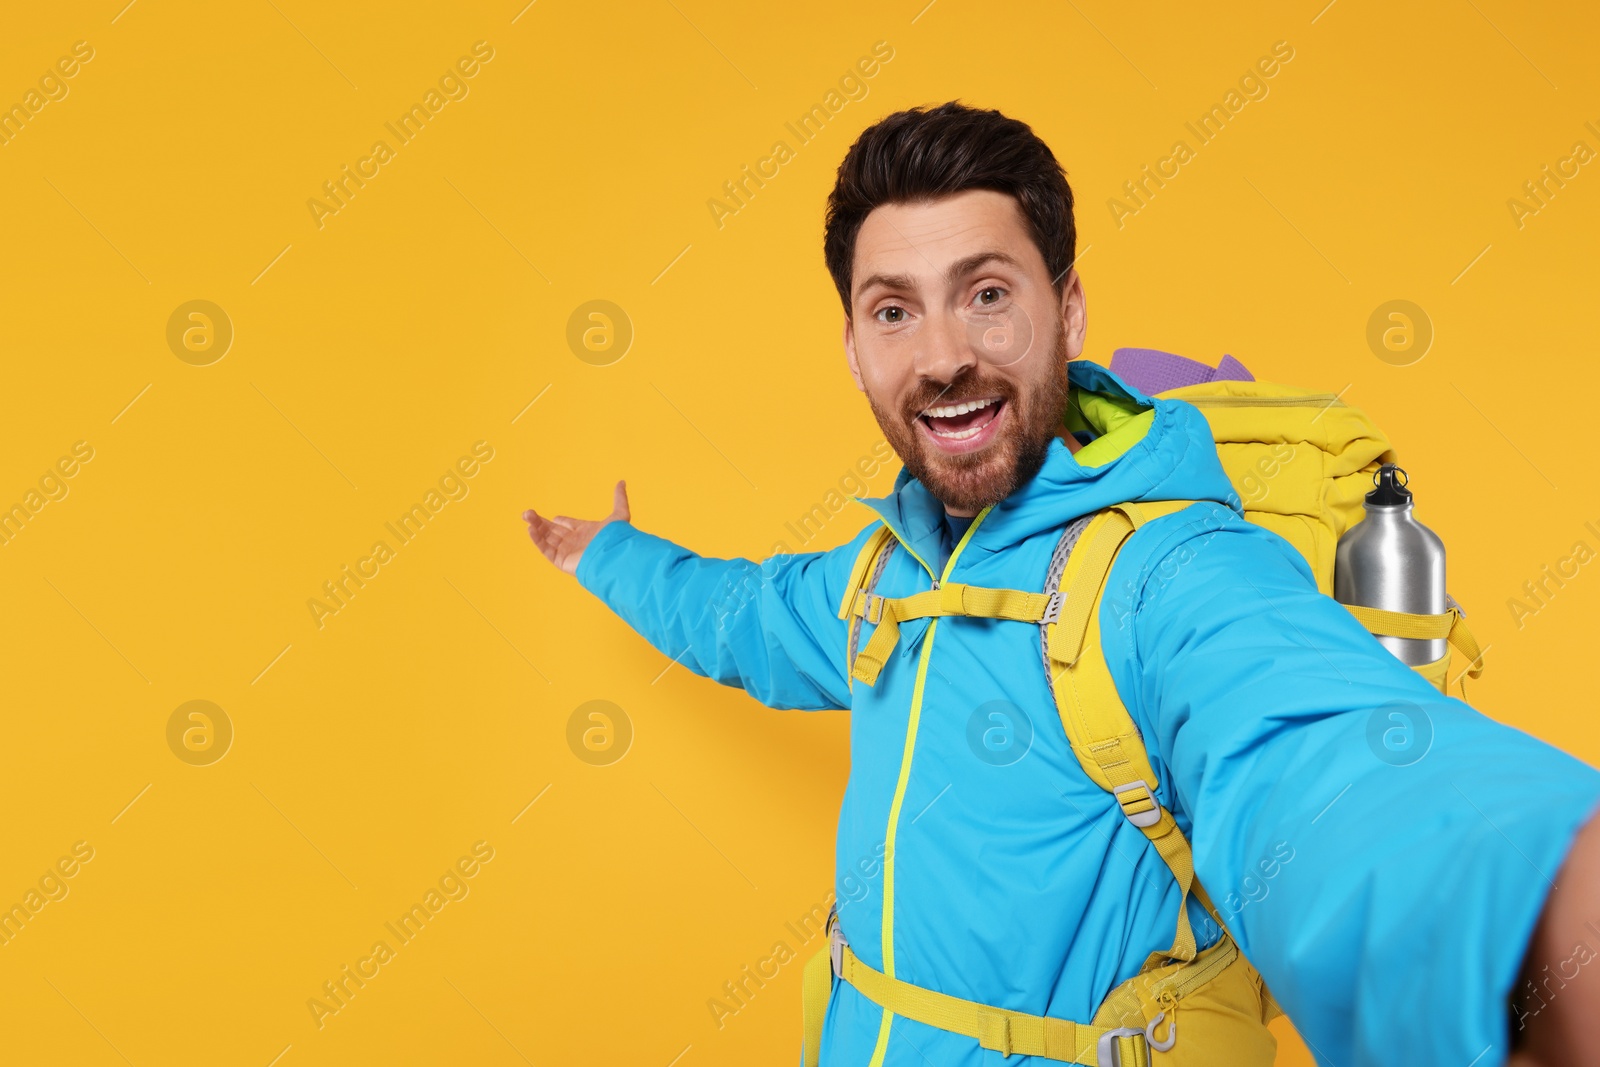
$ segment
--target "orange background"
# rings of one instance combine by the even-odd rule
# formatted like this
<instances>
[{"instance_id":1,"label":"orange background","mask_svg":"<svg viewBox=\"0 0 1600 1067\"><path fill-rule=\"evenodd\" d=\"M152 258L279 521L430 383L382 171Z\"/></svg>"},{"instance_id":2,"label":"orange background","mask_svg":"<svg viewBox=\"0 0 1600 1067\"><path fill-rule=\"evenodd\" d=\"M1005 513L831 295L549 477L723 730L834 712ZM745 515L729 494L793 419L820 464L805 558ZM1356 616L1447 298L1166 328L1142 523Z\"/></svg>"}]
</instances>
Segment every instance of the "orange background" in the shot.
<instances>
[{"instance_id":1,"label":"orange background","mask_svg":"<svg viewBox=\"0 0 1600 1067\"><path fill-rule=\"evenodd\" d=\"M1586 566L1520 626L1507 602L1600 525L1600 485L1588 440L1600 179L1587 159L1535 214L1507 207L1546 166L1600 146L1594 14L1555 4L1248 4L1208 13L1183 5L813 4L790 8L693 0L618 5L198 3L114 0L12 11L0 44L0 103L20 102L79 40L93 50L0 148L9 253L0 259L0 505L39 503L0 549L5 705L0 906L45 883L55 893L0 950L0 1061L97 1064L630 1063L693 1066L791 1061L800 1035L798 961L718 1027L706 1003L783 938L830 891L834 823L847 769L845 715L776 713L669 664L530 548L519 512L604 513L615 478L629 478L637 524L708 554L763 556L882 439L843 367L840 311L820 254L822 207L840 158L859 130L895 108L956 98L1023 118L1057 151L1077 192L1091 359L1129 345L1241 360L1261 378L1342 392L1392 435L1426 521L1450 546L1450 586L1491 651L1476 705L1595 763L1600 743L1586 676L1600 585ZM585 764L568 745L568 718L589 700L612 701L632 724L631 748L609 766ZM1396 298L1419 305L1435 333L1423 358L1398 367L1368 347L1368 317ZM1185 130L1280 40L1294 53L1208 145ZM622 308L634 335L621 359L568 345L569 317L592 299ZM881 41L894 51L806 144L786 130ZM386 131L482 40L491 49L408 143ZM1194 156L1120 226L1107 202L1184 138ZM707 203L784 139L792 151L774 176L720 226ZM225 354L202 334L169 347L168 320L189 300L211 301L233 327ZM307 207L383 138L394 151L335 213ZM408 944L385 930L440 883L454 895ZM334 1014L307 1007L348 964L375 975ZM336 613L307 607L348 565L370 576ZM386 527L437 488L437 513L403 545ZM851 504L806 549L843 542L866 518ZM478 441L493 453L467 477L450 474ZM210 735L175 710L208 700ZM78 441L93 457L49 478Z\"/></svg>"}]
</instances>

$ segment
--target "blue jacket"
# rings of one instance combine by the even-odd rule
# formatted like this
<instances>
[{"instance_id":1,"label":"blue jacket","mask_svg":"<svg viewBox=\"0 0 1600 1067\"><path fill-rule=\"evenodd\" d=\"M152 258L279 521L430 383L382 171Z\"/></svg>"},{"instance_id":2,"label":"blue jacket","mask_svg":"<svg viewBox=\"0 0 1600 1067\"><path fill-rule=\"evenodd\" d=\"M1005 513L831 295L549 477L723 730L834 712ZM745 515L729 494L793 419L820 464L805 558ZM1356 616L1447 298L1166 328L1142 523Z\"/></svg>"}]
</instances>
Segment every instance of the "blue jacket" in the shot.
<instances>
[{"instance_id":1,"label":"blue jacket","mask_svg":"<svg viewBox=\"0 0 1600 1067\"><path fill-rule=\"evenodd\" d=\"M1146 524L1116 559L1101 614L1103 650L1118 691L1144 736L1159 780L1159 796L1192 842L1196 871L1244 951L1323 1065L1497 1063L1505 1059L1511 1030L1507 1005L1531 931L1574 834L1600 801L1600 771L1444 695L1386 651L1341 605L1318 592L1306 560L1282 538L1243 519L1202 414L1186 402L1146 397L1092 362L1070 364L1072 387L1154 406L1152 425L1129 450L1101 466L1084 466L1056 439L1040 472L977 523L948 580L1038 591L1064 524L1123 500L1191 499L1203 502ZM1180 894L1158 853L1074 759L1047 687L1037 624L961 617L908 621L875 687L848 681L846 625L836 613L853 561L876 521L840 549L754 561L707 559L623 522L604 526L583 555L576 578L664 654L773 708L851 709L851 769L837 828L836 891L842 932L864 963L920 985L994 1006L1088 1022L1105 995L1172 940ZM1042 1067L1050 1060L1000 1057L969 1038L890 1015L836 979L821 1044L822 1067L912 1067L993 1064ZM945 561L942 505L902 470L890 496L863 501L930 567ZM910 552L894 551L876 591L894 597L929 588L931 574ZM1015 758L999 758L979 740L997 708L1015 723ZM1191 920L1203 947L1221 934L1191 897ZM933 641L917 702L920 646Z\"/></svg>"}]
</instances>

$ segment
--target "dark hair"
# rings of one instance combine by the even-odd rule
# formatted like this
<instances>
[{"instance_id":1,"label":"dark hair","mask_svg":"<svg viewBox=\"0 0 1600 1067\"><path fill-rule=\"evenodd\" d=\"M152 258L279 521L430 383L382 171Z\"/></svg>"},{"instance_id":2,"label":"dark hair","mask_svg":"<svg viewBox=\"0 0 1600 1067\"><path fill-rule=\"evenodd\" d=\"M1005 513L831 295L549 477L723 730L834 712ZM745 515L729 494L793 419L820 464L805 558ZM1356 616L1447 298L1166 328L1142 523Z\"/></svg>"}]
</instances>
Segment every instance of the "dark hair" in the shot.
<instances>
[{"instance_id":1,"label":"dark hair","mask_svg":"<svg viewBox=\"0 0 1600 1067\"><path fill-rule=\"evenodd\" d=\"M856 238L867 215L881 204L929 201L979 187L1015 196L1059 296L1075 254L1076 237L1072 193L1064 170L1047 145L1024 123L991 109L977 109L952 101L933 108L919 107L894 113L862 132L842 161L826 209L824 257L848 317L851 312L851 275Z\"/></svg>"}]
</instances>

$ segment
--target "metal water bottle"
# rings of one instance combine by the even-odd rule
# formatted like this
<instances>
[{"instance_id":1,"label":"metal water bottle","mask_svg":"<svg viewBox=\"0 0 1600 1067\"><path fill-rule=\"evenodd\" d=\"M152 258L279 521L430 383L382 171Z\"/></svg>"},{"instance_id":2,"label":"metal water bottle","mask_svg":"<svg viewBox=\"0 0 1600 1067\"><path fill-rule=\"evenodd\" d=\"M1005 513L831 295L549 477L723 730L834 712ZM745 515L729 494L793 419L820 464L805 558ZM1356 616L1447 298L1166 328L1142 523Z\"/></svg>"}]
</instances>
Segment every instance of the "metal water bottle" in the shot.
<instances>
[{"instance_id":1,"label":"metal water bottle","mask_svg":"<svg viewBox=\"0 0 1600 1067\"><path fill-rule=\"evenodd\" d=\"M1404 471L1395 464L1383 464L1374 476L1375 488L1365 496L1365 517L1345 532L1337 544L1334 575L1334 598L1342 603L1417 614L1440 614L1447 610L1443 540L1412 516L1413 502ZM1436 662L1447 653L1448 641L1380 636L1376 638L1408 667Z\"/></svg>"}]
</instances>

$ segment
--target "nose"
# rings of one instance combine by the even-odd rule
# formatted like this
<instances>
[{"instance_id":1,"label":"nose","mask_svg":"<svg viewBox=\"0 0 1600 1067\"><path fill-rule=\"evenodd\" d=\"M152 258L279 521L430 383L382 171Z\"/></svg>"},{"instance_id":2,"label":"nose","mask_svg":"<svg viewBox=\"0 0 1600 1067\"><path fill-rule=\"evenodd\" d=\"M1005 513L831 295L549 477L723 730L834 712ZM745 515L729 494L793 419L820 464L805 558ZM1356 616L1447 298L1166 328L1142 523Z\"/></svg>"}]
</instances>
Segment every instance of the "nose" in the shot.
<instances>
[{"instance_id":1,"label":"nose","mask_svg":"<svg viewBox=\"0 0 1600 1067\"><path fill-rule=\"evenodd\" d=\"M977 358L970 346L968 325L957 315L947 312L931 313L919 333L913 359L915 372L924 379L947 384L973 369Z\"/></svg>"}]
</instances>

